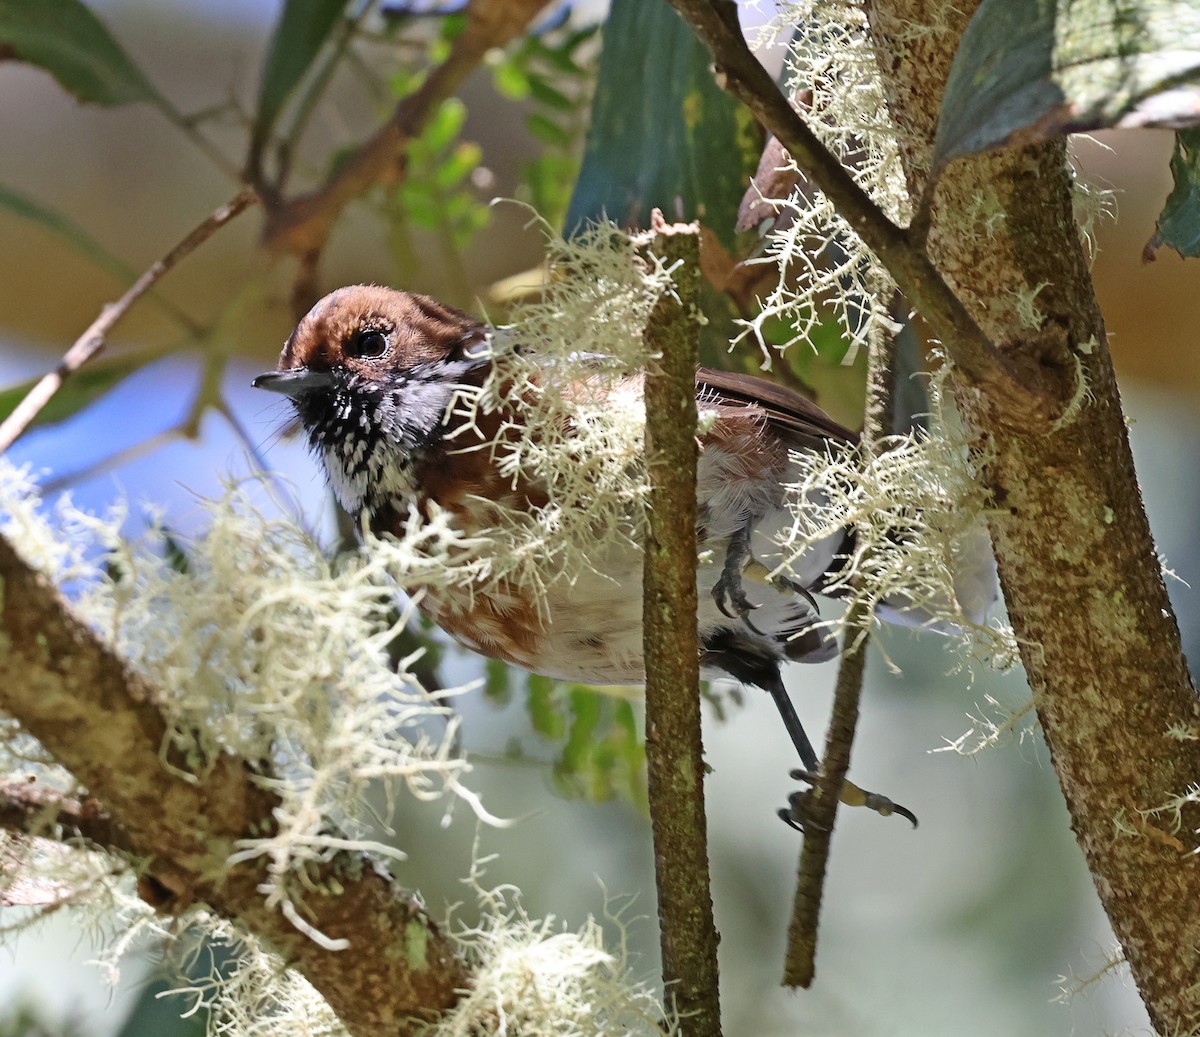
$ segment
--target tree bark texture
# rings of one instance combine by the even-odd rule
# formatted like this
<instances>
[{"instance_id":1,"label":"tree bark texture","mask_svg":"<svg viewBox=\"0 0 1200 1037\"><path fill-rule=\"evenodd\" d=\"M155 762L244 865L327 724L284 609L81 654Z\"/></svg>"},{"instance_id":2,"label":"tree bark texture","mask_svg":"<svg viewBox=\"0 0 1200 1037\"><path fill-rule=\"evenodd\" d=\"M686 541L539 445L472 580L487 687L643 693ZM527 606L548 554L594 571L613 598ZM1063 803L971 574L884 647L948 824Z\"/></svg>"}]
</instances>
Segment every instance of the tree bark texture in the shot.
<instances>
[{"instance_id":1,"label":"tree bark texture","mask_svg":"<svg viewBox=\"0 0 1200 1037\"><path fill-rule=\"evenodd\" d=\"M1200 873L1195 856L1200 808L1185 805L1181 818L1167 807L1200 782L1197 701L1140 495L1105 333L1072 211L1071 177L1062 140L960 159L949 165L936 186L927 248L937 267L1028 388L1055 400L1058 419L1015 421L985 383L958 387L959 402L974 433L992 459L985 476L996 506L989 521L1006 599L1039 716L1081 848L1157 1031L1192 1032L1200 1018ZM914 199L924 193L945 78L973 4L951 6L943 0L868 0L866 5ZM1035 310L1017 306L1018 296L1033 300Z\"/></svg>"},{"instance_id":2,"label":"tree bark texture","mask_svg":"<svg viewBox=\"0 0 1200 1037\"><path fill-rule=\"evenodd\" d=\"M646 328L645 341L651 356L645 381L646 437L645 451L650 479L643 585L647 776L659 911L665 1001L678 1014L681 1032L689 1037L721 1037L717 955L718 936L713 918L708 861L699 685L699 651L697 626L696 531L697 408L695 390L699 327L695 315L699 283L699 237L696 225L667 225L656 211L649 250L675 266L676 295L661 297Z\"/></svg>"}]
</instances>

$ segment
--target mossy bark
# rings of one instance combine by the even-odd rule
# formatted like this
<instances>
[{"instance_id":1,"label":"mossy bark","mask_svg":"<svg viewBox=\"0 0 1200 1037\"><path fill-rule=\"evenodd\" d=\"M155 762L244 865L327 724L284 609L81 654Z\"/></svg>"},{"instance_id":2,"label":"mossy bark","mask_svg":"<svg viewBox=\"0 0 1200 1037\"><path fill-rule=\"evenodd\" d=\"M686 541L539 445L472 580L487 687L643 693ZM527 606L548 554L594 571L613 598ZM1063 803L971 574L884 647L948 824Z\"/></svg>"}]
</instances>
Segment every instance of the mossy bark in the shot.
<instances>
[{"instance_id":1,"label":"mossy bark","mask_svg":"<svg viewBox=\"0 0 1200 1037\"><path fill-rule=\"evenodd\" d=\"M1200 742L1181 740L1171 732L1200 731L1195 694L1139 492L1105 332L1072 212L1071 179L1062 140L953 161L936 185L927 246L932 260L1026 387L1056 402L1056 418L1015 420L985 382L959 388L960 403L972 428L994 459L985 475L996 505L990 522L1004 593L1052 758L1095 884L1158 1032L1191 1032L1200 1021L1200 913L1182 906L1200 904L1200 870L1196 863L1200 807L1185 805L1181 819L1166 807L1200 782ZM869 0L867 8L894 119L898 123L912 196L923 195L945 78L972 6L936 0Z\"/></svg>"},{"instance_id":2,"label":"mossy bark","mask_svg":"<svg viewBox=\"0 0 1200 1037\"><path fill-rule=\"evenodd\" d=\"M348 941L342 951L325 950L267 904L258 886L266 879L264 863L225 864L237 841L269 828L277 799L255 782L247 762L225 755L210 763L190 781L163 765L169 735L155 689L75 616L49 581L31 569L0 537L0 708L31 734L103 804L121 831L119 850L147 860L147 873L156 884L160 909L177 914L199 901L265 940L323 994L351 1034L372 1037L406 1035L456 1003L469 975L448 941L415 900L363 859L347 853L311 875L300 899L306 921L330 939Z\"/></svg>"}]
</instances>

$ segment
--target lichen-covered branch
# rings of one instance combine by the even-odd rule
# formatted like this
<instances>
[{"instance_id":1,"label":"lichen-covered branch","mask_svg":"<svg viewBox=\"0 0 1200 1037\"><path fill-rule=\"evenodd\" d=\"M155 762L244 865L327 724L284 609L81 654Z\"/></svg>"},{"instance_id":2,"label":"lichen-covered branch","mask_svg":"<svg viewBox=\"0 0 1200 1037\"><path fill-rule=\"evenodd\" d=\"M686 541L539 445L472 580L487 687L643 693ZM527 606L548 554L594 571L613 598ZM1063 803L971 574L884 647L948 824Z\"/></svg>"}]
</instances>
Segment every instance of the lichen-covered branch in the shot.
<instances>
[{"instance_id":1,"label":"lichen-covered branch","mask_svg":"<svg viewBox=\"0 0 1200 1037\"><path fill-rule=\"evenodd\" d=\"M1051 379L1029 379L1016 370L956 295L918 241L911 240L908 231L892 222L857 183L843 164L817 138L746 44L733 0L669 0L714 55L719 80L782 143L803 173L830 199L844 219L886 267L899 288L949 352L964 380L989 386L989 391L1005 400L1009 420L1019 423L1035 416L1052 417L1061 412L1064 400L1063 387Z\"/></svg>"},{"instance_id":2,"label":"lichen-covered branch","mask_svg":"<svg viewBox=\"0 0 1200 1037\"><path fill-rule=\"evenodd\" d=\"M955 160L935 185L928 238L930 256L991 339L1003 343L1008 363L1031 383L1050 378L1072 388L1078 406L1061 421L1042 417L1018 425L990 384L959 385L958 400L975 434L987 443L990 459L984 476L996 504L989 521L1006 599L1046 740L1097 889L1158 1033L1192 1032L1200 1020L1200 916L1178 906L1200 902L1200 870L1196 862L1200 807L1180 800L1200 775L1200 713L1137 484L1112 363L1072 210L1072 181L1062 140ZM871 0L866 8L913 198L929 194L930 156L947 72L973 6L917 0ZM1032 309L1015 305L1041 284Z\"/></svg>"},{"instance_id":3,"label":"lichen-covered branch","mask_svg":"<svg viewBox=\"0 0 1200 1037\"><path fill-rule=\"evenodd\" d=\"M775 134L887 268L951 357L959 407L990 458L984 476L995 505L988 517L1004 592L1043 727L1079 841L1157 1031L1192 1032L1200 1020L1200 917L1177 906L1200 901L1200 869L1196 865L1200 808L1190 791L1200 775L1200 711L1139 493L1110 355L1072 212L1071 181L1062 141L955 160L931 187L930 158L947 72L973 6L932 0L870 0L864 4L912 198L921 200L916 230L896 229L865 204L743 45L733 4L723 0L671 0L711 47L729 87Z\"/></svg>"},{"instance_id":4,"label":"lichen-covered branch","mask_svg":"<svg viewBox=\"0 0 1200 1037\"><path fill-rule=\"evenodd\" d=\"M688 1037L720 1037L716 928L713 919L708 865L699 689L699 652L697 628L696 523L697 408L694 394L699 330L695 317L699 272L699 237L696 225L666 226L656 211L651 251L675 270L676 296L662 295L643 336L651 359L645 379L646 455L650 482L643 593L646 682L646 755L659 910L665 996L679 1014Z\"/></svg>"},{"instance_id":5,"label":"lichen-covered branch","mask_svg":"<svg viewBox=\"0 0 1200 1037\"><path fill-rule=\"evenodd\" d=\"M819 918L828 858L840 795L850 764L850 756L857 725L869 638L870 608L864 600L851 601L844 622L844 642L834 694L829 728L821 760L821 773L806 804L804 840L798 870L797 885L788 933L783 985L809 987L814 977ZM894 335L881 335L871 344L867 378L867 403L861 446L866 457L878 456L880 441L892 429L896 344Z\"/></svg>"},{"instance_id":6,"label":"lichen-covered branch","mask_svg":"<svg viewBox=\"0 0 1200 1037\"><path fill-rule=\"evenodd\" d=\"M414 1021L454 1005L467 976L446 939L413 899L364 859L347 854L311 874L312 885L295 896L308 923L333 940L346 940L344 951L325 950L268 905L259 890L266 867L258 860L228 868L225 863L236 841L270 827L275 797L256 783L249 763L226 754L201 774L188 779L164 766L162 756L168 728L157 706L157 691L73 615L55 588L0 538L0 708L15 718L100 801L128 841L127 851L149 860L149 875L170 894L172 911L202 902L264 939L322 993L353 1035L370 1037L410 1032Z\"/></svg>"},{"instance_id":7,"label":"lichen-covered branch","mask_svg":"<svg viewBox=\"0 0 1200 1037\"><path fill-rule=\"evenodd\" d=\"M130 854L134 853L132 841L96 799L89 797L73 797L29 782L16 780L0 782L0 829L24 835L59 839L67 841L80 839L101 849Z\"/></svg>"}]
</instances>

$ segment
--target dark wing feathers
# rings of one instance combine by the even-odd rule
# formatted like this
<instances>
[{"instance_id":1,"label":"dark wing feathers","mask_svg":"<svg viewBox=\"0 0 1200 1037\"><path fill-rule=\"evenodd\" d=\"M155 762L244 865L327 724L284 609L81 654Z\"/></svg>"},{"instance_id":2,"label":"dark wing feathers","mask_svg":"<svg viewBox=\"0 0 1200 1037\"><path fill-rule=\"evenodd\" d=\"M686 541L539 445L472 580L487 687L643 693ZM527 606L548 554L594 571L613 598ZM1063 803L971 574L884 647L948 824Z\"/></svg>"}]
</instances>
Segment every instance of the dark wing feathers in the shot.
<instances>
[{"instance_id":1,"label":"dark wing feathers","mask_svg":"<svg viewBox=\"0 0 1200 1037\"><path fill-rule=\"evenodd\" d=\"M824 440L852 443L858 442L858 435L837 423L806 397L784 386L750 375L698 367L696 379L698 396L703 400L721 405L753 408L762 412L769 426L785 439L807 448L819 447Z\"/></svg>"}]
</instances>

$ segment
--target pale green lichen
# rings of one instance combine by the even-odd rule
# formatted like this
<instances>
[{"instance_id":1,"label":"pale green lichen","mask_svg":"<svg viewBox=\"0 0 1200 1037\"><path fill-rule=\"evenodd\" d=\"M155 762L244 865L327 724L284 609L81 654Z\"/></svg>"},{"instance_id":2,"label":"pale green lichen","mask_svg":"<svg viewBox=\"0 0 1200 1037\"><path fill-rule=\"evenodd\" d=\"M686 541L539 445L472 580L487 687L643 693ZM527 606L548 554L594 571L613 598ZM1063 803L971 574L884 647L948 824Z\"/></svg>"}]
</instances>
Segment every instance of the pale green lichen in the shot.
<instances>
[{"instance_id":1,"label":"pale green lichen","mask_svg":"<svg viewBox=\"0 0 1200 1037\"><path fill-rule=\"evenodd\" d=\"M272 833L238 841L225 864L261 857L267 862L266 901L293 916L288 877L349 850L399 859L404 852L378 839L379 818L367 817L361 806L369 793L385 792L388 811L400 789L425 800L447 795L465 800L486 818L477 796L461 782L470 766L453 751L457 722L445 701L456 689L426 692L403 666L392 669L387 643L405 617L391 617L386 563L363 554L329 562L318 544L287 519L263 517L252 501L253 483L234 486L220 499L203 502L209 526L201 537L177 538L188 559L185 572L162 556L155 530L135 542L120 535L120 511L107 518L84 514L62 503L56 525L38 513L36 493L25 474L0 464L0 531L56 580L71 579L77 610L158 688L170 731L161 751L199 771L223 754L271 762L270 772L257 779L279 796ZM14 729L5 743L9 768L27 770L35 748ZM51 768L52 787L74 788L68 775Z\"/></svg>"},{"instance_id":2,"label":"pale green lichen","mask_svg":"<svg viewBox=\"0 0 1200 1037\"><path fill-rule=\"evenodd\" d=\"M455 925L453 912L447 926L453 939L472 966L472 984L457 1005L426 1031L422 1037L502 1037L518 1033L525 1037L670 1037L679 1033L679 1023L664 1007L654 985L637 979L632 973L625 945L625 924L618 913L609 913L605 919L620 933L616 952L606 949L601 925L590 917L578 931L568 930L551 917L539 921L529 917L521 905L519 893L514 887L481 888L477 872L469 879L484 919L476 925Z\"/></svg>"},{"instance_id":3,"label":"pale green lichen","mask_svg":"<svg viewBox=\"0 0 1200 1037\"><path fill-rule=\"evenodd\" d=\"M788 43L787 89L806 98L806 122L827 147L846 163L856 180L893 220L903 223L909 218L910 206L896 139L862 6L849 0L805 0L779 4L776 16L768 23L760 43L769 44L782 36ZM751 262L777 267L778 279L763 301L761 312L744 322L738 341L749 337L761 347L765 368L772 364L772 351L807 342L832 309L849 345L846 363L878 333L893 333L894 324L889 308L894 287L888 274L822 192L801 175L801 183L788 198L762 200L779 215L762 256ZM766 329L781 322L792 329L785 341L771 341Z\"/></svg>"},{"instance_id":4,"label":"pale green lichen","mask_svg":"<svg viewBox=\"0 0 1200 1037\"><path fill-rule=\"evenodd\" d=\"M988 500L977 471L988 459L968 443L945 391L946 367L930 383L932 431L887 438L879 454L865 462L855 446L830 447L826 454L796 453L791 458L800 477L788 487L792 524L777 540L785 558L771 575L790 575L814 546L850 527L857 533L853 553L828 585L829 592L865 606L868 623L883 605L902 621L949 635L964 658L983 658L996 669L1006 670L1016 663L1018 649L1009 625L988 615L995 589L994 567L984 518ZM845 616L825 622L836 631L844 622Z\"/></svg>"},{"instance_id":5,"label":"pale green lichen","mask_svg":"<svg viewBox=\"0 0 1200 1037\"><path fill-rule=\"evenodd\" d=\"M1045 315L1035 302L1039 293L1049 286L1050 282L1044 281L1023 291L1014 292L1014 307L1019 321L1024 328L1031 329L1037 329L1041 327L1045 319Z\"/></svg>"},{"instance_id":6,"label":"pale green lichen","mask_svg":"<svg viewBox=\"0 0 1200 1037\"><path fill-rule=\"evenodd\" d=\"M967 714L973 726L955 739L946 739L944 745L931 750L933 752L950 752L964 756L973 756L987 750L1015 741L1020 745L1034 737L1038 728L1034 701L1030 699L1015 709L1006 706L993 696L985 695L986 709L976 704L976 712Z\"/></svg>"},{"instance_id":7,"label":"pale green lichen","mask_svg":"<svg viewBox=\"0 0 1200 1037\"><path fill-rule=\"evenodd\" d=\"M1075 377L1071 396L1062 412L1051 425L1051 432L1058 432L1073 422L1081 412L1084 406L1094 400L1094 395L1091 389L1085 364L1079 355L1072 352L1071 356L1075 369ZM1088 355L1092 350L1086 347L1081 351Z\"/></svg>"},{"instance_id":8,"label":"pale green lichen","mask_svg":"<svg viewBox=\"0 0 1200 1037\"><path fill-rule=\"evenodd\" d=\"M267 862L263 894L295 927L334 954L344 944L313 929L293 895L313 863L346 860L346 852L395 857L400 852L370 837L363 816L367 784L428 798L450 793L482 808L461 781L468 766L451 752L455 723L442 702L447 692L427 695L403 671L393 673L383 650L392 627L379 622L386 591L385 563L358 556L331 564L309 538L288 521L266 519L250 504L245 484L204 505L211 524L206 536L181 541L188 560L183 573L153 551L154 535L139 543L124 541L113 524L65 507L61 516L77 535L70 550L56 549L52 525L37 512L35 487L0 460L0 509L21 519L0 523L0 532L37 551L50 566L66 564L81 594L79 608L160 686L176 739L191 747L200 765L220 751L273 761L270 786L281 798L274 835L247 838L230 848L225 864L254 857ZM510 1033L554 1037L660 1034L665 1011L653 987L632 977L623 950L605 950L601 926L589 919L578 933L527 916L511 890L485 891L473 882L484 918L474 927L447 921L452 939L472 969L472 981L460 1004L429 1032L440 1037ZM177 941L177 953L222 954L223 968L177 989L186 1016L207 1009L211 1035L344 1037L346 1031L317 990L252 936L201 910L165 923L136 896L131 868L105 854L85 853L49 842L27 841L19 861L4 853L6 884L35 878L50 895L49 908L88 905L87 916L109 933L101 965L114 980L124 955L147 939ZM428 933L414 922L391 948L415 968L428 968ZM37 744L5 727L5 765L27 772L31 761L45 765ZM107 573L88 559L80 540L85 533L106 547Z\"/></svg>"},{"instance_id":9,"label":"pale green lichen","mask_svg":"<svg viewBox=\"0 0 1200 1037\"><path fill-rule=\"evenodd\" d=\"M468 536L458 518L433 507L411 511L400 535L370 543L371 554L387 558L390 569L409 591L450 586L465 596L519 587L545 618L546 587L597 569L606 549L636 551L641 538L647 482L642 461L645 409L638 393L613 391L632 374L643 371L647 358L642 332L661 294L672 291L671 270L644 250L647 239L634 239L612 224L596 224L570 241L552 240L545 289L539 300L522 308L514 325L499 329L490 342L492 369L481 388L461 391L452 408L463 450L487 449L498 471L515 486L522 480L537 487L545 502L531 505L518 494L487 509L482 528ZM507 423L500 436L490 443L472 447L472 430L487 416L504 413ZM537 430L537 436L520 435L521 428Z\"/></svg>"}]
</instances>

